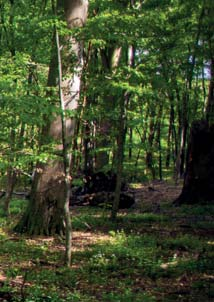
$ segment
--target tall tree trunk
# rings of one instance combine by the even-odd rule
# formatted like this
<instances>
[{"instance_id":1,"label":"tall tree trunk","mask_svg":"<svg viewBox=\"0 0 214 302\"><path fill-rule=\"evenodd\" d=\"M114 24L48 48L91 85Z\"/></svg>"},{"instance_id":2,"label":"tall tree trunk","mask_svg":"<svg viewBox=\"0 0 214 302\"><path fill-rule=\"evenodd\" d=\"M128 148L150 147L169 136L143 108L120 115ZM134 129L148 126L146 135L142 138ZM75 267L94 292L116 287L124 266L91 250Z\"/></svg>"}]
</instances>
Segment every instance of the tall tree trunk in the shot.
<instances>
[{"instance_id":1,"label":"tall tree trunk","mask_svg":"<svg viewBox=\"0 0 214 302\"><path fill-rule=\"evenodd\" d=\"M187 140L188 122L186 116L184 116L183 124L182 126L181 139L180 148L179 161L178 165L179 175L181 179L184 175L185 164L186 154L186 144Z\"/></svg>"},{"instance_id":2,"label":"tall tree trunk","mask_svg":"<svg viewBox=\"0 0 214 302\"><path fill-rule=\"evenodd\" d=\"M93 150L93 145L91 137L91 135L93 132L93 126L87 122L85 126L84 124L84 139L83 143L84 149L84 172L94 171L93 170L93 157L90 153L91 150Z\"/></svg>"},{"instance_id":3,"label":"tall tree trunk","mask_svg":"<svg viewBox=\"0 0 214 302\"><path fill-rule=\"evenodd\" d=\"M133 129L131 126L129 129L129 150L128 155L130 161L132 158L132 151L133 137Z\"/></svg>"},{"instance_id":4,"label":"tall tree trunk","mask_svg":"<svg viewBox=\"0 0 214 302\"><path fill-rule=\"evenodd\" d=\"M72 228L70 211L69 206L71 194L71 177L70 173L71 159L71 155L69 151L68 146L66 134L67 130L66 125L66 114L65 110L66 110L64 101L63 97L62 86L62 69L60 44L59 40L59 36L57 30L56 31L56 35L57 53L58 61L59 89L59 93L61 113L62 134L63 156L64 177L65 185L65 189L64 212L65 225L66 243L65 262L68 267L69 267L71 263L71 254L72 232Z\"/></svg>"},{"instance_id":5,"label":"tall tree trunk","mask_svg":"<svg viewBox=\"0 0 214 302\"><path fill-rule=\"evenodd\" d=\"M170 165L170 162L172 154L172 148L173 144L172 140L173 136L174 118L174 107L173 100L171 100L170 111L169 125L168 132L167 143L166 164L166 168L168 169Z\"/></svg>"},{"instance_id":6,"label":"tall tree trunk","mask_svg":"<svg viewBox=\"0 0 214 302\"><path fill-rule=\"evenodd\" d=\"M189 116L190 106L189 104L190 98L192 91L192 84L195 66L196 64L196 55L197 53L200 36L201 35L202 21L204 17L205 10L204 7L204 3L203 3L200 14L198 17L198 26L195 39L193 48L191 52L189 51L188 59L187 63L186 78L185 88L183 96L181 120L181 140L179 154L177 158L177 164L176 162L177 167L176 167L180 178L184 177L185 165L187 159L186 156L187 135L189 126Z\"/></svg>"},{"instance_id":7,"label":"tall tree trunk","mask_svg":"<svg viewBox=\"0 0 214 302\"><path fill-rule=\"evenodd\" d=\"M99 150L99 149L103 149L109 146L110 144L110 132L112 128L112 120L109 120L109 118L102 118L99 122L97 126L97 130L98 138L96 146L98 149L98 153L97 151L96 156L95 166L96 170L99 170L109 164L109 154L110 153L105 150ZM117 46L117 47L105 49L106 50L101 50L101 55L102 65L105 72L108 71L106 72L114 73L115 69L118 67L120 59L121 59L121 54L122 48ZM105 102L104 106L106 106L106 112L113 110L115 105L115 97L109 94L105 96ZM112 108L108 107L112 105Z\"/></svg>"},{"instance_id":8,"label":"tall tree trunk","mask_svg":"<svg viewBox=\"0 0 214 302\"><path fill-rule=\"evenodd\" d=\"M148 147L146 151L146 165L148 169L151 173L152 174L152 178L155 179L156 173L155 174L155 169L153 159L153 145L155 134L155 120L154 122L155 116L155 108L151 108L151 116L149 128L148 143Z\"/></svg>"},{"instance_id":9,"label":"tall tree trunk","mask_svg":"<svg viewBox=\"0 0 214 302\"><path fill-rule=\"evenodd\" d=\"M119 114L118 127L117 145L116 158L116 183L115 194L112 209L111 215L111 219L114 221L116 220L117 214L119 208L120 196L122 180L123 162L124 154L124 150L126 131L126 109L129 97L127 92L124 97L124 99L122 96L119 104L120 116Z\"/></svg>"},{"instance_id":10,"label":"tall tree trunk","mask_svg":"<svg viewBox=\"0 0 214 302\"><path fill-rule=\"evenodd\" d=\"M214 123L214 58L211 59L210 72L210 80L209 87L208 98L206 112L206 120L210 123Z\"/></svg>"},{"instance_id":11,"label":"tall tree trunk","mask_svg":"<svg viewBox=\"0 0 214 302\"><path fill-rule=\"evenodd\" d=\"M16 173L11 166L7 171L7 177L6 192L4 202L4 212L6 216L10 215L10 202L12 197L13 191L16 181Z\"/></svg>"},{"instance_id":12,"label":"tall tree trunk","mask_svg":"<svg viewBox=\"0 0 214 302\"><path fill-rule=\"evenodd\" d=\"M143 134L141 134L141 132L137 127L136 130L140 138L142 145L144 145L146 141L147 137L148 120L149 118L149 109L148 106L145 114L145 118L144 119L145 121L143 125ZM135 162L135 168L137 168L139 159L140 159L140 154L142 150L142 146L141 148L139 148ZM137 175L136 173L135 175ZM136 170L137 172L137 169Z\"/></svg>"},{"instance_id":13,"label":"tall tree trunk","mask_svg":"<svg viewBox=\"0 0 214 302\"><path fill-rule=\"evenodd\" d=\"M163 177L162 172L162 153L161 136L161 126L162 114L163 106L161 103L160 106L157 119L157 128L156 141L158 153L158 164L159 162L158 168L159 174L159 178L161 181Z\"/></svg>"},{"instance_id":14,"label":"tall tree trunk","mask_svg":"<svg viewBox=\"0 0 214 302\"><path fill-rule=\"evenodd\" d=\"M120 196L121 191L122 177L123 166L124 152L125 140L127 128L126 124L126 120L127 118L126 113L128 106L130 95L128 92L125 92L123 97L120 98L119 103L119 109L118 130L117 141L116 162L116 183L115 194L112 208L111 217L112 220L115 221L117 217L117 213L119 208ZM126 64L130 67L133 67L134 63L134 50L133 46L129 46L128 51L128 64Z\"/></svg>"},{"instance_id":15,"label":"tall tree trunk","mask_svg":"<svg viewBox=\"0 0 214 302\"><path fill-rule=\"evenodd\" d=\"M43 130L43 137L48 135L57 142L61 141L62 143L58 145L56 151L59 155L59 159L49 161L45 164L39 163L36 168L36 172L32 186L30 203L28 208L22 219L15 228L20 232L27 232L31 234L41 234L48 235L57 233L60 234L65 234L64 221L65 209L68 214L68 201L68 188L68 179L65 174L67 173L63 158L63 154L65 147L69 150L75 125L74 120L67 118L64 122L65 131L63 139L63 134L61 116L55 116L54 121ZM77 41L72 37L67 37L64 48L62 68L62 72L66 77L61 86L64 109L74 110L78 107L78 103L80 92L81 75L83 63L83 48L82 43ZM57 7L59 11L64 7L65 17L69 28L83 26L87 18L88 0L81 1L77 0L72 1L66 0L58 0ZM52 56L50 65L48 81L48 86L56 86L56 80L58 76L58 69L57 50L56 43L54 43ZM71 61L73 64L72 72L68 72L71 68Z\"/></svg>"},{"instance_id":16,"label":"tall tree trunk","mask_svg":"<svg viewBox=\"0 0 214 302\"><path fill-rule=\"evenodd\" d=\"M188 155L184 183L181 195L178 198L174 203L180 205L178 204L186 203L191 204L209 202L214 202L214 141L213 104L214 104L213 93L214 86L213 85L213 62L212 60L211 69L211 76L209 90L207 111L206 114L207 120L197 121L194 122L191 129L190 141L188 151Z\"/></svg>"},{"instance_id":17,"label":"tall tree trunk","mask_svg":"<svg viewBox=\"0 0 214 302\"><path fill-rule=\"evenodd\" d=\"M107 150L102 150L108 148L110 143L109 137L110 139L110 131L111 127L110 123L107 119L103 118L96 126L96 135L97 133L96 140L96 149L97 149L95 157L95 168L98 172L100 170L109 164L109 152L105 151Z\"/></svg>"}]
</instances>

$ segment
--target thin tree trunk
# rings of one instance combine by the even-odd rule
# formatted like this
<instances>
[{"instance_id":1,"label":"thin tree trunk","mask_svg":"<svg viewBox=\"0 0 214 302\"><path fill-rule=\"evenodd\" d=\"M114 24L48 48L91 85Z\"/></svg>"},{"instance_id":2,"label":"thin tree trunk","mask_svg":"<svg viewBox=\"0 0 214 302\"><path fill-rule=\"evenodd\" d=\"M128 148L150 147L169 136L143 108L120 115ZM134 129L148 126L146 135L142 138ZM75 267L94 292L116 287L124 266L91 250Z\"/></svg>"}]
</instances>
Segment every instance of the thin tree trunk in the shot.
<instances>
[{"instance_id":1,"label":"thin tree trunk","mask_svg":"<svg viewBox=\"0 0 214 302\"><path fill-rule=\"evenodd\" d=\"M163 179L162 170L162 153L161 138L161 124L159 121L158 126L158 130L157 128L158 136L158 144L159 160L159 179L161 180Z\"/></svg>"},{"instance_id":2,"label":"thin tree trunk","mask_svg":"<svg viewBox=\"0 0 214 302\"><path fill-rule=\"evenodd\" d=\"M148 120L149 116L149 109L148 106L145 114L145 119L144 117L145 123L143 125L143 130L144 128L143 135L141 135L140 129L136 128L137 133L138 133L142 144L145 144L147 137ZM140 154L142 149L140 148L139 148L135 162L135 166L137 169L139 158L140 158Z\"/></svg>"},{"instance_id":3,"label":"thin tree trunk","mask_svg":"<svg viewBox=\"0 0 214 302\"><path fill-rule=\"evenodd\" d=\"M128 95L126 94L124 98L121 98L120 103L120 109L119 107L120 112L118 128L117 146L116 161L116 184L115 195L113 203L111 215L111 219L114 221L116 220L119 207L122 178L123 165L124 149L125 142L126 128L125 126L126 122L126 115L125 111L126 105L128 101Z\"/></svg>"},{"instance_id":4,"label":"thin tree trunk","mask_svg":"<svg viewBox=\"0 0 214 302\"><path fill-rule=\"evenodd\" d=\"M148 145L148 147L146 153L146 163L147 167L151 173L152 174L152 178L155 179L155 170L153 160L153 145L155 134L155 124L154 120L155 116L155 110L153 107L152 109L150 123L149 128Z\"/></svg>"},{"instance_id":5,"label":"thin tree trunk","mask_svg":"<svg viewBox=\"0 0 214 302\"><path fill-rule=\"evenodd\" d=\"M133 137L133 130L131 126L129 129L129 160L133 159L132 158L132 151Z\"/></svg>"},{"instance_id":6,"label":"thin tree trunk","mask_svg":"<svg viewBox=\"0 0 214 302\"><path fill-rule=\"evenodd\" d=\"M128 106L130 95L128 92L125 92L124 96L120 98L119 103L119 109L118 130L117 143L116 164L116 186L114 199L112 209L111 216L111 220L114 221L116 220L119 207L121 189L122 179L123 164L124 154L124 150L126 133L127 129L126 124L126 118L127 120L126 111L128 107ZM131 45L128 49L128 65L129 67L133 67L134 61L134 49ZM121 50L120 53L121 55Z\"/></svg>"},{"instance_id":7,"label":"thin tree trunk","mask_svg":"<svg viewBox=\"0 0 214 302\"><path fill-rule=\"evenodd\" d=\"M210 80L209 87L208 98L206 112L206 120L210 123L214 123L214 58L211 59L210 72Z\"/></svg>"},{"instance_id":8,"label":"thin tree trunk","mask_svg":"<svg viewBox=\"0 0 214 302\"><path fill-rule=\"evenodd\" d=\"M66 134L67 130L66 128L65 103L63 98L62 87L62 69L61 58L59 38L57 30L56 31L56 41L57 49L58 63L59 85L59 93L61 112L62 133L63 155L64 170L65 184L65 194L64 209L65 225L66 243L65 262L68 267L70 266L71 262L71 255L72 233L72 228L70 211L69 206L71 194L71 177L70 173L71 159L70 150L68 149L68 145L66 141Z\"/></svg>"},{"instance_id":9,"label":"thin tree trunk","mask_svg":"<svg viewBox=\"0 0 214 302\"><path fill-rule=\"evenodd\" d=\"M162 154L161 137L161 126L162 112L163 106L161 103L160 106L157 118L157 123L156 127L157 129L156 140L158 152L158 164L159 162L158 168L159 174L159 178L161 181L163 177L162 174Z\"/></svg>"},{"instance_id":10,"label":"thin tree trunk","mask_svg":"<svg viewBox=\"0 0 214 302\"><path fill-rule=\"evenodd\" d=\"M7 179L6 192L4 202L4 212L6 216L9 216L10 214L10 202L12 197L13 191L16 181L16 173L11 166L7 171Z\"/></svg>"},{"instance_id":11,"label":"thin tree trunk","mask_svg":"<svg viewBox=\"0 0 214 302\"><path fill-rule=\"evenodd\" d=\"M173 101L171 101L170 111L169 126L168 130L167 145L166 162L166 168L168 169L170 165L171 156L172 150L172 139L173 135L174 119L174 110Z\"/></svg>"},{"instance_id":12,"label":"thin tree trunk","mask_svg":"<svg viewBox=\"0 0 214 302\"><path fill-rule=\"evenodd\" d=\"M91 150L93 150L92 139L91 141L91 136L93 132L92 125L89 124L89 122L86 122L86 125L84 125L84 138L83 142L84 150L84 170L85 172L89 171L93 171L93 158L90 153Z\"/></svg>"},{"instance_id":13,"label":"thin tree trunk","mask_svg":"<svg viewBox=\"0 0 214 302\"><path fill-rule=\"evenodd\" d=\"M184 96L183 111L184 109L183 116L184 114L183 119L181 135L180 151L179 158L179 175L181 179L184 175L185 164L186 154L186 146L187 138L188 122L186 114L187 107L187 103L186 96Z\"/></svg>"},{"instance_id":14,"label":"thin tree trunk","mask_svg":"<svg viewBox=\"0 0 214 302\"><path fill-rule=\"evenodd\" d=\"M10 215L10 203L15 185L16 184L17 174L16 170L14 169L13 164L15 160L15 145L18 150L21 150L23 146L23 140L25 129L25 125L21 123L21 127L20 132L17 138L16 137L16 134L13 128L11 131L10 142L10 150L11 154L9 157L10 165L12 165L8 168L7 175L7 182L6 193L4 203L4 211L6 216ZM17 143L16 140L16 138L17 139Z\"/></svg>"}]
</instances>

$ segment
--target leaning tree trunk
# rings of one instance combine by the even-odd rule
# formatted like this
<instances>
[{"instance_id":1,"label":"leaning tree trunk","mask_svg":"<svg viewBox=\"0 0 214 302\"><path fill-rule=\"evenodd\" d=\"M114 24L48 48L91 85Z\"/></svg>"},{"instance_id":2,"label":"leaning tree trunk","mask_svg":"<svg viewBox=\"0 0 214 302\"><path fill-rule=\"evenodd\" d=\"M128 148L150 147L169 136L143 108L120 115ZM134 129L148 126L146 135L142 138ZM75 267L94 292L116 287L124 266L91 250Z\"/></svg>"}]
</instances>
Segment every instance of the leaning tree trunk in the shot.
<instances>
[{"instance_id":1,"label":"leaning tree trunk","mask_svg":"<svg viewBox=\"0 0 214 302\"><path fill-rule=\"evenodd\" d=\"M59 159L49 161L45 164L38 163L32 186L31 197L29 206L21 221L18 224L15 229L20 232L26 232L32 234L42 234L46 235L53 234L65 234L64 219L64 209L66 197L65 169L63 161L62 122L61 116L56 116L51 124L45 128L44 134L49 135L52 139L62 142L57 148L56 153L59 154ZM62 83L61 87L64 104L64 109L74 110L78 107L78 103L80 91L81 75L83 63L82 43L77 41L72 37L67 37L65 43L64 52L62 56L62 72L66 79ZM65 18L69 28L83 26L86 20L88 7L88 0L75 0L71 1L67 0L62 1L58 0L57 8L61 9L61 5L64 5ZM55 44L50 66L48 83L50 87L55 85L58 73L57 50ZM75 125L74 120L66 118L64 127L66 128L64 140L64 144L70 147ZM68 74L72 63L72 73Z\"/></svg>"}]
</instances>

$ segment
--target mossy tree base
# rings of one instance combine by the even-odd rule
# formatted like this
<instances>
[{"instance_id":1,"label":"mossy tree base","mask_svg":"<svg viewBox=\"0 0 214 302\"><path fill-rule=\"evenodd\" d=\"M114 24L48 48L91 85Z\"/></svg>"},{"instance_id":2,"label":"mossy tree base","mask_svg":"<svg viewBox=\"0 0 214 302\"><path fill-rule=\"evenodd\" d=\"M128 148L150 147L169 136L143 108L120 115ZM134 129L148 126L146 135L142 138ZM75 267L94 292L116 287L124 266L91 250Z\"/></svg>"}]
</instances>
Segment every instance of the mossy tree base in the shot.
<instances>
[{"instance_id":1,"label":"mossy tree base","mask_svg":"<svg viewBox=\"0 0 214 302\"><path fill-rule=\"evenodd\" d=\"M43 235L47 236L56 234L63 235L65 234L65 230L63 222L64 218L63 210L56 207L56 202L52 202L42 201L42 206L38 210L33 205L31 201L31 203L21 219L13 230L19 233L26 233L32 235Z\"/></svg>"},{"instance_id":2,"label":"mossy tree base","mask_svg":"<svg viewBox=\"0 0 214 302\"><path fill-rule=\"evenodd\" d=\"M16 232L23 233L27 233L31 235L52 235L57 234L61 235L65 234L64 217L65 187L63 171L63 164L56 161L37 167L37 172L33 183L30 201L25 213L14 229Z\"/></svg>"}]
</instances>

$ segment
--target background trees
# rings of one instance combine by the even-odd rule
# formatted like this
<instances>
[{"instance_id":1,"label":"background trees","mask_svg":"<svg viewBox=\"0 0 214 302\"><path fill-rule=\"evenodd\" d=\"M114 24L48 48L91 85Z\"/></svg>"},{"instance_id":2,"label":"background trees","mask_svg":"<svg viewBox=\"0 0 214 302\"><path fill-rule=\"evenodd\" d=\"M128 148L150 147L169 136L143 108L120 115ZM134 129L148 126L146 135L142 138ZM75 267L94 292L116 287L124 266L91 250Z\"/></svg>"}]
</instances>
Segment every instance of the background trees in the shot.
<instances>
[{"instance_id":1,"label":"background trees","mask_svg":"<svg viewBox=\"0 0 214 302\"><path fill-rule=\"evenodd\" d=\"M22 175L31 173L36 166L39 173L38 161L43 167L48 162L59 157L59 142L47 138L47 124L51 125L51 134L56 131L57 125L51 117L60 113L57 92L56 51L53 47L54 43L53 34L55 23L63 40L63 89L65 95L69 84L71 93L78 103L76 113L67 110L67 117L76 116L76 124L68 143L72 150L72 177L75 178L81 171L118 170L118 160L124 164L123 175L130 180L142 180L154 178L164 179L173 176L178 180L184 174L191 121L205 117L205 109L213 98L213 72L208 71L213 63L212 0L201 0L184 2L180 0L172 1L90 1L88 21L83 27L74 25L69 16L76 9L67 7L65 16L70 29L68 30L63 18L55 19L51 1L25 1L18 4L13 1L1 1L0 52L0 85L1 127L0 131L1 157L0 165L1 171L1 189L8 191L5 206L8 212L8 201L17 177L20 185L24 186L27 178ZM80 83L81 72L81 89L73 89L69 75L73 72ZM61 190L52 191L55 200L62 200ZM71 49L76 47L76 59L71 54ZM49 175L55 174L54 169ZM85 41L79 44L75 41ZM54 138L60 139L60 134Z\"/></svg>"}]
</instances>

